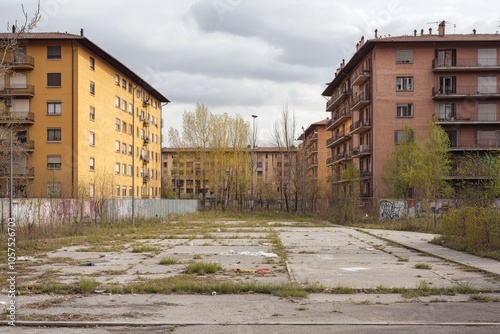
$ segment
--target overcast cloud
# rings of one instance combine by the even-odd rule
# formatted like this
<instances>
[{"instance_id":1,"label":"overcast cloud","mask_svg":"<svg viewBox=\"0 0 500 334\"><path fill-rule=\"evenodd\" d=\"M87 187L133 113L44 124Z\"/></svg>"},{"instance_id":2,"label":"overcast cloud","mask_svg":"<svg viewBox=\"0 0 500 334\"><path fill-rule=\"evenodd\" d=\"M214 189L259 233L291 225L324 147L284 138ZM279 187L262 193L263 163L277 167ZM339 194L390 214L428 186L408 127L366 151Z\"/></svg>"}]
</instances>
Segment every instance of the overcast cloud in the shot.
<instances>
[{"instance_id":1,"label":"overcast cloud","mask_svg":"<svg viewBox=\"0 0 500 334\"><path fill-rule=\"evenodd\" d=\"M498 31L500 13L496 1L428 0L413 1L393 0L385 1L277 0L128 0L41 0L42 18L37 31L66 32L78 34L83 27L87 37L145 79L172 101L163 111L165 136L170 126L182 130L182 114L185 110L192 111L197 102L206 104L212 113L240 114L251 123L251 114L258 115L259 142L262 147L269 141L272 124L278 119L285 103L296 115L299 136L300 129L327 117L325 101L321 94L343 58L347 61L355 53L355 45L363 35L368 39L373 38L374 30L378 29L380 35L395 35L413 34L413 30L437 30L437 21L448 20L447 33L471 33L474 28L479 33L494 33ZM21 2L28 13L33 13L37 0L8 1L1 0L0 5L0 23L7 32L7 23L22 19ZM164 139L164 147L169 143Z\"/></svg>"}]
</instances>

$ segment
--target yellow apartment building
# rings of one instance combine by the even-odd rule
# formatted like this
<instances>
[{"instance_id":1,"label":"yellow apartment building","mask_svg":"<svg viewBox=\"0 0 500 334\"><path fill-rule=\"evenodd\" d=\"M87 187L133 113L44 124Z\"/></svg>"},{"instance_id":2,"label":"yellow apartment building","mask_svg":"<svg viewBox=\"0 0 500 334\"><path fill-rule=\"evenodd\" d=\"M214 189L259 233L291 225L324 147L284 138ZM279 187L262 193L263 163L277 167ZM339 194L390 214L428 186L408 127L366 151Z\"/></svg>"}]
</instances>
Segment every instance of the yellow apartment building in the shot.
<instances>
[{"instance_id":1,"label":"yellow apartment building","mask_svg":"<svg viewBox=\"0 0 500 334\"><path fill-rule=\"evenodd\" d=\"M411 34L403 36L379 37L375 30L375 37L366 41L362 38L358 44L356 52L350 60L341 63L334 77L322 94L327 98L326 111L332 115L325 129L331 133L325 144L331 153L326 165L332 170L333 186L346 190L347 180L343 179L342 172L351 163L360 171L361 195L366 200L390 196L389 190L382 180L383 168L390 153L405 136L405 126L412 127L414 140L425 140L429 121L433 121L445 130L450 140L450 151L455 166L460 165L462 156L473 153L480 159L489 154L499 154L500 147L500 34L479 34L472 30L470 34L446 34L444 21L439 24L437 33L414 30ZM449 175L452 182L469 181L482 178L477 175Z\"/></svg>"},{"instance_id":2,"label":"yellow apartment building","mask_svg":"<svg viewBox=\"0 0 500 334\"><path fill-rule=\"evenodd\" d=\"M84 36L82 31L80 35L64 33L30 33L18 35L9 33L0 33L0 40L18 38L16 50L7 50L0 78L0 138L5 143L12 136L16 149L13 169L7 168L0 169L0 196L5 197L9 192L9 179L13 178L14 197L112 197L119 198L132 197L155 198L161 196L161 164L162 108L169 100L126 66ZM5 165L9 152L3 151L0 158Z\"/></svg>"}]
</instances>

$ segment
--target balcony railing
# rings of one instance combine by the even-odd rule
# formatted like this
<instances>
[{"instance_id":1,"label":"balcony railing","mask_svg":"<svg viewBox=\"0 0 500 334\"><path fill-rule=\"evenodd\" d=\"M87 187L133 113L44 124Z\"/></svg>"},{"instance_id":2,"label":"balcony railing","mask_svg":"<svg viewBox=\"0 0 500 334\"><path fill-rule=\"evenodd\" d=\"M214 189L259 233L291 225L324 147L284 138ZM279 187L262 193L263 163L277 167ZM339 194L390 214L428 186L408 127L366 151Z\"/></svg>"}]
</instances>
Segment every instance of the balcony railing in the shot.
<instances>
[{"instance_id":1,"label":"balcony railing","mask_svg":"<svg viewBox=\"0 0 500 334\"><path fill-rule=\"evenodd\" d=\"M371 100L370 93L367 91L365 91L361 93L356 95L352 98L351 105L351 111L358 111L360 110L369 104Z\"/></svg>"},{"instance_id":2,"label":"balcony railing","mask_svg":"<svg viewBox=\"0 0 500 334\"><path fill-rule=\"evenodd\" d=\"M370 155L371 153L371 145L359 145L361 146L354 147L353 150L353 157L355 157L365 155Z\"/></svg>"},{"instance_id":3,"label":"balcony railing","mask_svg":"<svg viewBox=\"0 0 500 334\"><path fill-rule=\"evenodd\" d=\"M496 112L489 112L487 113L475 114L465 113L461 113L446 115L439 115L435 122L439 123L450 123L454 124L461 123L496 123L500 122L500 118Z\"/></svg>"},{"instance_id":4,"label":"balcony railing","mask_svg":"<svg viewBox=\"0 0 500 334\"><path fill-rule=\"evenodd\" d=\"M35 171L35 167L15 166L12 170L12 174L13 178L20 179L30 179L34 178ZM10 169L8 170L1 170L0 168L0 178L10 177Z\"/></svg>"},{"instance_id":5,"label":"balcony railing","mask_svg":"<svg viewBox=\"0 0 500 334\"><path fill-rule=\"evenodd\" d=\"M16 111L14 112L10 111L0 110L0 124L10 123L11 125L12 123L19 124L33 124L34 122L34 113L26 111Z\"/></svg>"},{"instance_id":6,"label":"balcony railing","mask_svg":"<svg viewBox=\"0 0 500 334\"><path fill-rule=\"evenodd\" d=\"M341 108L343 109L339 109L336 113L332 113L332 119L327 123L326 128L327 131L330 131L330 129L334 128L338 125L343 123L346 120L351 118L352 117L352 113L345 108Z\"/></svg>"},{"instance_id":7,"label":"balcony railing","mask_svg":"<svg viewBox=\"0 0 500 334\"><path fill-rule=\"evenodd\" d=\"M460 86L451 88L441 87L432 87L432 97L435 99L446 99L455 98L459 99L463 98L472 97L488 98L489 97L496 98L500 97L500 92L498 87L492 87L482 86L484 87L476 86Z\"/></svg>"},{"instance_id":8,"label":"balcony railing","mask_svg":"<svg viewBox=\"0 0 500 334\"><path fill-rule=\"evenodd\" d=\"M432 67L433 71L450 71L448 70L460 71L475 70L473 71L483 70L487 71L496 70L500 70L500 66L499 66L496 58L487 59L469 58L462 58L454 60L446 60L435 58L432 62Z\"/></svg>"},{"instance_id":9,"label":"balcony railing","mask_svg":"<svg viewBox=\"0 0 500 334\"><path fill-rule=\"evenodd\" d=\"M5 59L5 64L14 68L15 69L33 69L34 67L34 58L30 56L26 55L18 55L8 54Z\"/></svg>"},{"instance_id":10,"label":"balcony railing","mask_svg":"<svg viewBox=\"0 0 500 334\"><path fill-rule=\"evenodd\" d=\"M489 140L483 139L461 140L456 141L452 141L450 148L452 150L471 150L475 151L482 150L500 150L500 138Z\"/></svg>"},{"instance_id":11,"label":"balcony railing","mask_svg":"<svg viewBox=\"0 0 500 334\"><path fill-rule=\"evenodd\" d=\"M343 142L350 139L352 137L348 134L344 133L344 131L339 131L338 133L334 133L332 137L328 139L327 138L326 144L327 148Z\"/></svg>"},{"instance_id":12,"label":"balcony railing","mask_svg":"<svg viewBox=\"0 0 500 334\"><path fill-rule=\"evenodd\" d=\"M354 134L361 133L362 133L370 129L371 127L370 120L368 119L364 120L360 120L354 123L350 126L350 133Z\"/></svg>"},{"instance_id":13,"label":"balcony railing","mask_svg":"<svg viewBox=\"0 0 500 334\"><path fill-rule=\"evenodd\" d=\"M10 84L8 85L4 85L4 86L0 88L0 97L12 96L16 96L33 97L35 89L33 85L23 84Z\"/></svg>"},{"instance_id":14,"label":"balcony railing","mask_svg":"<svg viewBox=\"0 0 500 334\"><path fill-rule=\"evenodd\" d=\"M370 79L371 75L370 70L360 69L354 73L351 78L353 87L354 86L360 86L367 82Z\"/></svg>"},{"instance_id":15,"label":"balcony railing","mask_svg":"<svg viewBox=\"0 0 500 334\"><path fill-rule=\"evenodd\" d=\"M341 88L337 89L333 95L331 97L326 103L326 110L329 111L333 111L336 107L340 105L343 100L347 97L350 92L350 91L345 88Z\"/></svg>"}]
</instances>

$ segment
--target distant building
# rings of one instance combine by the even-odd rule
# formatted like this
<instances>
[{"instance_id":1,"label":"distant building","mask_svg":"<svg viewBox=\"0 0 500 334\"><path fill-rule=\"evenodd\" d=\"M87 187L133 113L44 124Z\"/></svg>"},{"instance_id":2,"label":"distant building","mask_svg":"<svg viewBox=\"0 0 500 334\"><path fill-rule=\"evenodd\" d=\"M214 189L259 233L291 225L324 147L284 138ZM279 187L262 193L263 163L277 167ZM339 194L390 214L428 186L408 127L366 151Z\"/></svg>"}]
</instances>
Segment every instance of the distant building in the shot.
<instances>
[{"instance_id":1,"label":"distant building","mask_svg":"<svg viewBox=\"0 0 500 334\"><path fill-rule=\"evenodd\" d=\"M217 156L220 152L208 149L206 162L205 177L203 177L202 160L202 151L197 148L162 148L162 157L163 194L170 197L181 198L200 198L204 191L208 199L213 198L215 185L210 182L211 175L218 175L227 171L217 170ZM273 147L269 148L257 147L254 152L255 156L255 162L253 178L254 196L255 201L280 200L284 198L286 189L290 186L291 179L290 174L291 162L297 153L297 148L293 148L288 152L284 149ZM250 172L252 151L250 147L238 152L244 154L243 163L247 164L246 170ZM245 195L250 199L250 183L245 191ZM235 154L228 150L227 154Z\"/></svg>"},{"instance_id":2,"label":"distant building","mask_svg":"<svg viewBox=\"0 0 500 334\"><path fill-rule=\"evenodd\" d=\"M62 33L27 33L18 36L18 47L13 51L8 51L3 66L7 73L0 73L0 130L5 138L12 131L29 153L26 158L15 162L13 173L15 197L74 197L78 196L131 197L155 198L161 196L161 152L162 104L170 102L167 98L119 61L85 37L81 35ZM0 171L0 197L8 194L9 169ZM12 39L16 34L1 33L0 40ZM7 153L2 151L4 161Z\"/></svg>"},{"instance_id":3,"label":"distant building","mask_svg":"<svg viewBox=\"0 0 500 334\"><path fill-rule=\"evenodd\" d=\"M306 186L306 201L308 209L316 211L326 211L328 207L328 200L331 195L330 176L327 166L327 161L330 152L326 147L326 141L331 134L326 131L326 125L329 121L329 118L321 121L311 124L298 139L302 141L300 148L302 152L305 166L305 177L303 181Z\"/></svg>"},{"instance_id":4,"label":"distant building","mask_svg":"<svg viewBox=\"0 0 500 334\"><path fill-rule=\"evenodd\" d=\"M327 99L326 110L331 113L331 119L325 128L332 133L326 144L331 153L326 165L332 170L333 184L341 187L346 181L341 175L348 163L353 163L361 174L361 196L366 199L388 195L388 189L382 180L382 170L389 154L402 138L404 125L413 128L415 140L426 137L428 122L432 120L443 127L450 139L453 158L459 163L459 157L468 152L477 152L479 160L486 152L500 152L499 86L500 68L499 55L500 35L496 34L446 34L443 21L436 34L413 31L413 35L394 37L377 37L366 41L362 38L353 57L346 64L343 60L333 80L322 93ZM451 176L452 179L475 178L470 176Z\"/></svg>"}]
</instances>

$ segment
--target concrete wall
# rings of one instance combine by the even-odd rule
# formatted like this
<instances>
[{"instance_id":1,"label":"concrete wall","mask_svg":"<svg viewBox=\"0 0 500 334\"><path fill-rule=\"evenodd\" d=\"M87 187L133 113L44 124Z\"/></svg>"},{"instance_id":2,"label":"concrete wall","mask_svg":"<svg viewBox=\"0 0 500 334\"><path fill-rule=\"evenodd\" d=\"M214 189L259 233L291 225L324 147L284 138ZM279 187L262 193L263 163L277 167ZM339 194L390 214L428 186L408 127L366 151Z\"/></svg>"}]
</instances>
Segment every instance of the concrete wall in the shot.
<instances>
[{"instance_id":1,"label":"concrete wall","mask_svg":"<svg viewBox=\"0 0 500 334\"><path fill-rule=\"evenodd\" d=\"M28 199L15 199L13 202L13 216L18 224L25 224L68 223L72 222L89 221L101 222L102 221L111 221L125 219L131 219L132 215L132 199L115 199L92 201L90 200L80 201L76 199L47 199L32 198ZM156 199L135 199L135 219L165 218L170 214L183 214L197 211L199 208L199 204L198 200L178 200ZM0 199L0 216L4 223L9 216L9 198Z\"/></svg>"}]
</instances>

